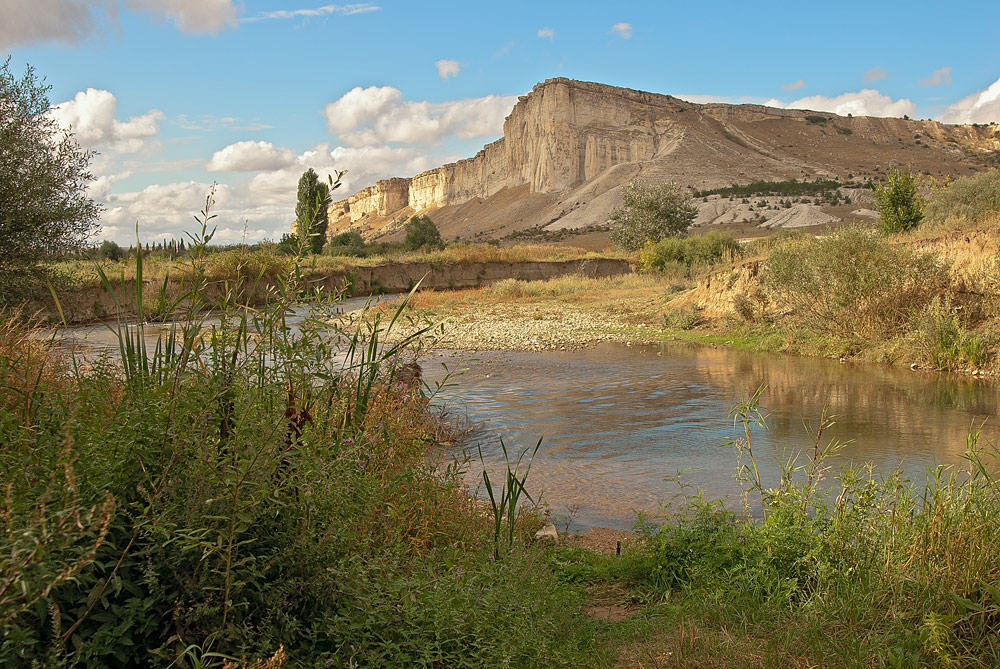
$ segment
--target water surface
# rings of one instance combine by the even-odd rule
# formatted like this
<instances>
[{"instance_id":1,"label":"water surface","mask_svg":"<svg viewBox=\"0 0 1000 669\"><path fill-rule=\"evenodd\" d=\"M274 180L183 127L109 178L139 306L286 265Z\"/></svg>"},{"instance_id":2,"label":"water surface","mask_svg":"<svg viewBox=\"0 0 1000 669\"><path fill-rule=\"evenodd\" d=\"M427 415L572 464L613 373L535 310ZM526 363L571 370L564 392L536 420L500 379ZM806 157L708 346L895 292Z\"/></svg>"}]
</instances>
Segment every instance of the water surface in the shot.
<instances>
[{"instance_id":1,"label":"water surface","mask_svg":"<svg viewBox=\"0 0 1000 669\"><path fill-rule=\"evenodd\" d=\"M834 469L871 462L883 473L900 469L909 479L922 482L927 468L940 463L960 463L970 426L988 419L982 435L995 443L998 437L999 386L985 381L889 367L676 344L636 346L609 344L582 351L534 353L437 353L424 361L425 377L438 380L444 374L441 363L462 371L438 400L476 428L470 436L469 482L479 484L482 468L474 446L481 445L488 470L495 482L503 471L499 443L501 436L513 453L544 439L527 482L528 491L543 498L555 516L574 517L573 528L600 526L628 528L636 521L636 510L654 512L680 488L666 478L677 475L712 498L727 498L731 506L739 509L740 487L734 477L737 462L732 448L719 447L727 438L737 436L729 413L735 403L765 383L761 405L766 409L769 430L754 432L754 445L765 487L777 484L780 460L812 445L804 422L815 426L825 405L836 418L836 424L824 432L823 443L833 438L848 442L832 462Z\"/></svg>"}]
</instances>

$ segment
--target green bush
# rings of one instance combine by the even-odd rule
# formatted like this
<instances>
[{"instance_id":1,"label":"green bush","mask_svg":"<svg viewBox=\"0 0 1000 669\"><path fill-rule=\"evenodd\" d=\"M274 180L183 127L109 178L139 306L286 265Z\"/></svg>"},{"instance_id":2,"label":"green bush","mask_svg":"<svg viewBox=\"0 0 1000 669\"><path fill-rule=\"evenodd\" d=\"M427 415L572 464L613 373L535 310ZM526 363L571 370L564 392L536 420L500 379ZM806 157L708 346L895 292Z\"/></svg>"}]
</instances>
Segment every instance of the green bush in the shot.
<instances>
[{"instance_id":1,"label":"green bush","mask_svg":"<svg viewBox=\"0 0 1000 669\"><path fill-rule=\"evenodd\" d=\"M971 222L977 222L989 213L1000 213L1000 171L996 168L958 179L941 189L935 190L924 206L928 218L936 222L943 222L950 218L964 218Z\"/></svg>"},{"instance_id":2,"label":"green bush","mask_svg":"<svg viewBox=\"0 0 1000 669\"><path fill-rule=\"evenodd\" d=\"M721 262L731 262L742 255L742 246L730 235L711 230L706 234L681 238L675 237L663 239L655 243L649 242L642 249L640 255L640 270L648 272L663 272L678 264L688 268L706 266Z\"/></svg>"},{"instance_id":3,"label":"green bush","mask_svg":"<svg viewBox=\"0 0 1000 669\"><path fill-rule=\"evenodd\" d=\"M882 235L862 227L850 226L838 230L823 238L792 238L771 250L765 265L763 281L773 294L779 310L786 304L802 325L816 332L832 334L848 341L863 341L897 334L907 327L911 318L944 289L947 283L946 271L931 256L893 245Z\"/></svg>"},{"instance_id":4,"label":"green bush","mask_svg":"<svg viewBox=\"0 0 1000 669\"><path fill-rule=\"evenodd\" d=\"M328 243L326 251L328 255L335 256L364 257L369 253L361 233L356 230L349 230L332 237Z\"/></svg>"},{"instance_id":5,"label":"green bush","mask_svg":"<svg viewBox=\"0 0 1000 669\"><path fill-rule=\"evenodd\" d=\"M879 224L882 231L888 234L906 231L916 227L923 218L921 199L917 191L917 178L910 169L900 170L897 165L891 165L889 171L886 184L874 184L872 191L879 214Z\"/></svg>"},{"instance_id":6,"label":"green bush","mask_svg":"<svg viewBox=\"0 0 1000 669\"><path fill-rule=\"evenodd\" d=\"M987 347L981 337L966 328L959 314L959 309L953 305L949 296L934 298L916 318L915 329L930 364L939 369L981 368L987 364L989 359Z\"/></svg>"},{"instance_id":7,"label":"green bush","mask_svg":"<svg viewBox=\"0 0 1000 669\"><path fill-rule=\"evenodd\" d=\"M665 182L659 185L647 186L634 179L622 188L623 205L612 213L611 220L616 224L610 233L611 242L619 248L629 251L638 251L648 242L657 242L662 239L683 234L695 219L698 210L691 201L691 197L672 182Z\"/></svg>"},{"instance_id":8,"label":"green bush","mask_svg":"<svg viewBox=\"0 0 1000 669\"><path fill-rule=\"evenodd\" d=\"M407 250L427 250L444 249L444 244L437 226L427 215L412 217L405 227L406 233L404 245Z\"/></svg>"}]
</instances>

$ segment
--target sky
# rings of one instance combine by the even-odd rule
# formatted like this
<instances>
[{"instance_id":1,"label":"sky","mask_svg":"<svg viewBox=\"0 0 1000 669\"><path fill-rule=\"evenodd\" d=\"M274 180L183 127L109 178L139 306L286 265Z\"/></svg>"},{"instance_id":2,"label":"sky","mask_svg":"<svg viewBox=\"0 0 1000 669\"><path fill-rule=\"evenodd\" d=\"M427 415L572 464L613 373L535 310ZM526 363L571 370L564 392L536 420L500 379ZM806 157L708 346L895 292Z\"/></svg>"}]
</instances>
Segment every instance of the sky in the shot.
<instances>
[{"instance_id":1,"label":"sky","mask_svg":"<svg viewBox=\"0 0 1000 669\"><path fill-rule=\"evenodd\" d=\"M991 3L896 1L819 3L507 1L503 3L386 1L335 5L301 0L0 0L0 56L18 78L29 64L48 86L53 117L95 155L89 194L105 208L94 240L111 239L123 244L142 242L181 238L198 227L194 219L215 183L216 242L278 240L293 220L298 178L310 167L323 177L346 169L336 200L384 178L409 175L469 156L502 135L502 122L520 96L548 77L565 77L673 95L694 102L751 102L848 114L929 118L951 123L1000 122L1000 50Z\"/></svg>"}]
</instances>

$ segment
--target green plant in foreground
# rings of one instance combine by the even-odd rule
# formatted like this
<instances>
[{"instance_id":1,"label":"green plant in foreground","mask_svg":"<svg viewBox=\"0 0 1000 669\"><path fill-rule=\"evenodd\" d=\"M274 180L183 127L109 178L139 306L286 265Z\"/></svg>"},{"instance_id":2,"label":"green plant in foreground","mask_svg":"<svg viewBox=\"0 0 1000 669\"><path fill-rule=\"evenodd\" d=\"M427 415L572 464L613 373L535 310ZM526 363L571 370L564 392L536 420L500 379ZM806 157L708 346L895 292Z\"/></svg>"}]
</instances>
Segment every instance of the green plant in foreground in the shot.
<instances>
[{"instance_id":1,"label":"green plant in foreground","mask_svg":"<svg viewBox=\"0 0 1000 669\"><path fill-rule=\"evenodd\" d=\"M512 467L505 444L501 438L500 444L506 466L505 477L498 490L493 484L486 469L481 447L479 449L480 460L483 464L483 478L491 507L493 527L494 560L500 561L502 547L509 550L513 545L519 499L523 496L533 503L534 501L526 490L524 484L530 471L531 464L542 442L540 438L533 449L525 448L519 454ZM527 454L528 458L523 474L520 473L521 464ZM502 543L504 528L507 532L506 543Z\"/></svg>"},{"instance_id":2,"label":"green plant in foreground","mask_svg":"<svg viewBox=\"0 0 1000 669\"><path fill-rule=\"evenodd\" d=\"M872 192L879 215L879 224L882 231L888 234L907 231L916 227L923 218L922 203L917 190L917 179L911 169L902 170L894 163L889 169L886 183L873 185Z\"/></svg>"}]
</instances>

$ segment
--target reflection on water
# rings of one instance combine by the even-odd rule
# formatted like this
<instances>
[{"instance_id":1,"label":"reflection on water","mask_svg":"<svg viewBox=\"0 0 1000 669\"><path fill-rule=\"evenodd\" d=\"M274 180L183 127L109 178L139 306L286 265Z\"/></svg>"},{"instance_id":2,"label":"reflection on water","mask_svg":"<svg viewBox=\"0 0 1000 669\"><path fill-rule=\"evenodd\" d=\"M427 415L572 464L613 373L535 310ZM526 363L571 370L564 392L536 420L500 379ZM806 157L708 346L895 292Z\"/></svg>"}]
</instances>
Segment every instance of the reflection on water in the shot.
<instances>
[{"instance_id":1,"label":"reflection on water","mask_svg":"<svg viewBox=\"0 0 1000 669\"><path fill-rule=\"evenodd\" d=\"M579 507L573 526L630 527L637 509L655 512L659 501L677 493L678 486L665 480L683 470L683 480L704 489L709 498L727 497L732 505L738 504L739 488L733 477L736 463L733 451L718 446L735 433L729 413L742 394L750 394L762 383L767 385L761 404L767 409L769 430L754 437L765 486L777 482L779 459L810 444L803 421L814 425L826 405L838 423L824 433L824 439L850 440L833 463L835 468L872 461L881 472L900 468L909 479L922 482L927 466L960 462L970 425L988 419L982 435L996 443L999 388L992 383L869 365L671 344L637 347L609 344L585 351L534 353L483 353L475 355L440 354L425 361L425 377L441 378L440 361L465 370L440 397L453 413L465 415L476 428L469 445L481 444L491 475L502 470L498 438L503 437L510 451L531 445L545 435L526 486L533 495L540 492L554 514L566 516L570 507ZM480 479L478 459L470 464L469 479L474 486Z\"/></svg>"}]
</instances>

